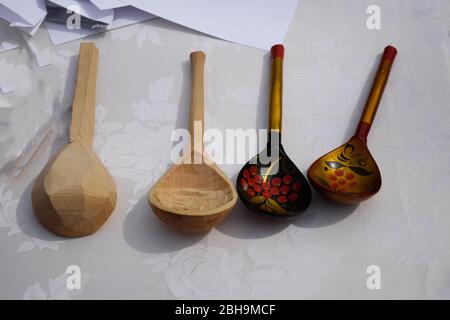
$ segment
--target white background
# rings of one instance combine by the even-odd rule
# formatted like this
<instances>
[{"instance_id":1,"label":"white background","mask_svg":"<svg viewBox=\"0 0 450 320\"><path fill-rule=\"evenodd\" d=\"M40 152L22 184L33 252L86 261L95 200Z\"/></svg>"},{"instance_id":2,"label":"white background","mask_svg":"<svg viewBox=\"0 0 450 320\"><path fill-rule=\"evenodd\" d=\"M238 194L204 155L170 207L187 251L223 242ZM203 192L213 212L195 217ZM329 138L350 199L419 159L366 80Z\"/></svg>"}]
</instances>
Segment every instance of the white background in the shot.
<instances>
[{"instance_id":1,"label":"white background","mask_svg":"<svg viewBox=\"0 0 450 320\"><path fill-rule=\"evenodd\" d=\"M15 92L0 96L1 115L0 136L0 298L52 299L87 298L450 298L450 206L448 198L450 186L450 63L449 59L450 5L449 1L350 1L303 0L298 7L285 42L283 143L286 151L303 172L319 156L344 142L354 131L382 50L388 43L396 46L399 52L369 138L369 146L382 172L383 186L379 194L358 206L337 206L326 202L314 192L312 204L306 213L291 223L272 223L260 220L248 212L240 202L225 222L205 236L188 236L171 231L152 214L146 202L146 193L170 164L170 134L175 127L186 127L190 92L189 52L202 49L206 54L206 128L266 128L270 59L266 52L219 40L159 19L120 29L90 38L100 49L98 80L95 149L116 180L119 198L116 210L104 226L93 236L70 240L53 236L38 223L31 210L30 192L34 179L48 160L67 140L79 41L53 48L44 29L32 39L53 65L39 69L23 44L18 49L0 54L0 82L15 85ZM82 273L82 290L67 290L65 270L71 263L80 266ZM373 263L381 267L381 290L368 290L366 268ZM381 7L381 30L368 30L366 9L371 3ZM241 165L221 166L233 180Z\"/></svg>"}]
</instances>

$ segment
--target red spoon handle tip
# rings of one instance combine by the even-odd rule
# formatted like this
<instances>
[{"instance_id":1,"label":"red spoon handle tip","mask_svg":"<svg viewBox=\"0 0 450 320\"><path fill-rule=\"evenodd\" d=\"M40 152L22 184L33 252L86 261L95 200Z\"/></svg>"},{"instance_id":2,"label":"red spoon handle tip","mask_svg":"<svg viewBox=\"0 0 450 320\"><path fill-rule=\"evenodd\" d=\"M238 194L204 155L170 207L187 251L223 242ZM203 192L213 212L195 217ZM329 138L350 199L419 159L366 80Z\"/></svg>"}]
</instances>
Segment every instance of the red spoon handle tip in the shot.
<instances>
[{"instance_id":1,"label":"red spoon handle tip","mask_svg":"<svg viewBox=\"0 0 450 320\"><path fill-rule=\"evenodd\" d=\"M394 60L397 54L397 49L395 47L391 46L387 46L384 51L383 58L389 60Z\"/></svg>"},{"instance_id":2,"label":"red spoon handle tip","mask_svg":"<svg viewBox=\"0 0 450 320\"><path fill-rule=\"evenodd\" d=\"M271 49L272 59L274 59L278 57L283 59L284 55L284 46L281 44L277 44L273 46L272 47Z\"/></svg>"}]
</instances>

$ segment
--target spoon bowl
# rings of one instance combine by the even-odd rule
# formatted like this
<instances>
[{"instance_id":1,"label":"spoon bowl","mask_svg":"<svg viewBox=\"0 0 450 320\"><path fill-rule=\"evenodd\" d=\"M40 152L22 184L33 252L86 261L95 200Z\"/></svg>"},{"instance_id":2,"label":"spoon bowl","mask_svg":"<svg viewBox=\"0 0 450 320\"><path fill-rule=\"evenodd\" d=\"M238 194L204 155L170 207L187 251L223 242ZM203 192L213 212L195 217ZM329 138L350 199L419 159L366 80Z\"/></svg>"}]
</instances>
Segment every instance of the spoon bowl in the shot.
<instances>
[{"instance_id":1,"label":"spoon bowl","mask_svg":"<svg viewBox=\"0 0 450 320\"><path fill-rule=\"evenodd\" d=\"M296 216L299 212L304 210L309 206L311 199L311 191L308 182L301 172L289 158L284 151L281 145L278 151L278 156L266 163L260 159L265 158L267 151L264 151L246 163L239 173L237 179L237 188L240 199L253 213L269 216L275 218L287 218Z\"/></svg>"},{"instance_id":2,"label":"spoon bowl","mask_svg":"<svg viewBox=\"0 0 450 320\"><path fill-rule=\"evenodd\" d=\"M354 135L348 142L319 158L309 168L307 174L309 180L311 184L320 194L329 199L336 202L348 204L358 203L368 199L374 195L380 190L382 182L380 171L367 146L367 137L388 79L389 73L397 52L395 48L391 46L387 46L384 51L376 76L357 129Z\"/></svg>"},{"instance_id":3,"label":"spoon bowl","mask_svg":"<svg viewBox=\"0 0 450 320\"><path fill-rule=\"evenodd\" d=\"M108 218L115 208L117 198L114 180L93 151L88 147L77 141L70 143L48 163L37 178L32 190L32 205L38 220L51 231L59 236L70 237L79 237L89 235L98 230Z\"/></svg>"},{"instance_id":4,"label":"spoon bowl","mask_svg":"<svg viewBox=\"0 0 450 320\"><path fill-rule=\"evenodd\" d=\"M369 198L380 190L382 182L379 169L375 161L367 148L365 141L359 137L355 136L346 143L318 159L312 164L307 173L310 183L319 193L328 198L335 201L349 204L358 203Z\"/></svg>"},{"instance_id":5,"label":"spoon bowl","mask_svg":"<svg viewBox=\"0 0 450 320\"><path fill-rule=\"evenodd\" d=\"M216 165L198 164L185 164L181 163L173 166L158 182L149 193L149 202L157 216L164 222L177 230L189 233L198 233L210 230L224 219L236 203L236 195L233 186L229 180L224 178L224 174Z\"/></svg>"}]
</instances>

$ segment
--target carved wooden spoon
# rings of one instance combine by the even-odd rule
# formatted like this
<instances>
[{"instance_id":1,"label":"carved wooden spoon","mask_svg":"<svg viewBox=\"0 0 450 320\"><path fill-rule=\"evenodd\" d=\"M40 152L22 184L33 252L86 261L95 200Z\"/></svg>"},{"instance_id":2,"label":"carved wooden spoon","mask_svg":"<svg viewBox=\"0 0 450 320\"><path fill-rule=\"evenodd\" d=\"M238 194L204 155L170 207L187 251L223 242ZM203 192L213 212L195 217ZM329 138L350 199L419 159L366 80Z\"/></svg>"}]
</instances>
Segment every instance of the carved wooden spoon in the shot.
<instances>
[{"instance_id":1,"label":"carved wooden spoon","mask_svg":"<svg viewBox=\"0 0 450 320\"><path fill-rule=\"evenodd\" d=\"M44 168L36 180L32 192L32 205L38 219L44 226L57 235L68 237L79 237L92 234L103 225L114 209L116 204L116 187L113 179L92 149L95 119L95 104L98 50L93 43L81 43L80 49L76 87L72 109L72 119L70 129L70 140L67 146L54 156Z\"/></svg>"},{"instance_id":2,"label":"carved wooden spoon","mask_svg":"<svg viewBox=\"0 0 450 320\"><path fill-rule=\"evenodd\" d=\"M149 203L156 215L164 222L178 231L190 233L197 233L207 231L211 229L222 221L236 204L237 194L232 183L219 168L203 151L204 94L203 83L203 74L205 55L202 51L192 52L190 56L192 68L192 80L193 90L191 99L189 127L191 136L191 150L183 160L169 169L151 189L148 196Z\"/></svg>"}]
</instances>

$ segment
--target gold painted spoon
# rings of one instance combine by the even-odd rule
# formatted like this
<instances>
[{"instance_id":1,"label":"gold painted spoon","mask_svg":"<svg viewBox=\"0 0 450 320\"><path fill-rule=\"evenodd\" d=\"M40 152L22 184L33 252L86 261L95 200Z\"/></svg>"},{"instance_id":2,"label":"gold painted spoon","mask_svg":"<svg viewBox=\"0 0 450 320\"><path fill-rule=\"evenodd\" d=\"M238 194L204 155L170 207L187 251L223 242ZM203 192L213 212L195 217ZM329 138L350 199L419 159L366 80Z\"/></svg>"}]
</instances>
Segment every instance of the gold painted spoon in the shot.
<instances>
[{"instance_id":1,"label":"gold painted spoon","mask_svg":"<svg viewBox=\"0 0 450 320\"><path fill-rule=\"evenodd\" d=\"M367 137L387 82L390 71L397 52L395 48L391 46L387 46L384 51L376 76L357 129L353 137L343 145L326 154L314 162L307 171L308 178L312 186L321 194L327 198L336 202L349 204L354 203L358 203L369 198L378 192L381 187L381 175L378 167L367 146Z\"/></svg>"}]
</instances>

